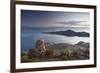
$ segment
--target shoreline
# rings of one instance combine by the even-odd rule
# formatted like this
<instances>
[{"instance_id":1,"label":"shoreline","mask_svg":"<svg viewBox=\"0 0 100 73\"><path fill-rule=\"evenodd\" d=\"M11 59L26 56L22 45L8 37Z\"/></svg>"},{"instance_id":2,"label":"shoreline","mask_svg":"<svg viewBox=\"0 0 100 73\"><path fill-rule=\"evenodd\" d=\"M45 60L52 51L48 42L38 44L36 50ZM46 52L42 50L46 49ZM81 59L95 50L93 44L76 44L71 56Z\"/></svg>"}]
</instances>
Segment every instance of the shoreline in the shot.
<instances>
[{"instance_id":1,"label":"shoreline","mask_svg":"<svg viewBox=\"0 0 100 73\"><path fill-rule=\"evenodd\" d=\"M69 43L60 43L48 42L45 43L46 46L50 45L59 44L66 44L73 45L73 46L79 43L84 41L80 41L78 42L73 44ZM22 52L27 53L29 51L22 51L21 49ZM84 43L90 44L89 43L89 42L84 42ZM31 49L35 49L35 47L33 48L29 48ZM29 49L28 48L28 50L29 50Z\"/></svg>"},{"instance_id":2,"label":"shoreline","mask_svg":"<svg viewBox=\"0 0 100 73\"><path fill-rule=\"evenodd\" d=\"M22 56L21 54L21 62L35 62L50 61L56 61L71 60L80 60L89 59L89 43L86 43L81 41L76 44L72 45L73 44L68 44L64 43L54 44L55 43L51 44L49 43L45 45L46 51L46 55L45 56L41 56L40 54L40 56L36 56L35 48L31 49L30 49L26 52L21 52ZM30 55L34 57L28 58L28 54L32 54ZM50 53L52 54L49 54Z\"/></svg>"}]
</instances>

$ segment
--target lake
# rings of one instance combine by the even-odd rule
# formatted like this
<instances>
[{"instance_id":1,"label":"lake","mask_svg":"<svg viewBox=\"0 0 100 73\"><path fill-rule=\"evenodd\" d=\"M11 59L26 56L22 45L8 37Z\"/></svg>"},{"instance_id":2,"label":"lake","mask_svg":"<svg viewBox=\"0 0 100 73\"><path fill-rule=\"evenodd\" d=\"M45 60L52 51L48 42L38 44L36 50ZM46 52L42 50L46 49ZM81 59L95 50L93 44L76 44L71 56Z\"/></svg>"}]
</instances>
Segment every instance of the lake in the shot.
<instances>
[{"instance_id":1,"label":"lake","mask_svg":"<svg viewBox=\"0 0 100 73\"><path fill-rule=\"evenodd\" d=\"M35 48L36 41L40 39L42 39L46 42L60 43L64 43L75 44L79 42L80 41L89 42L90 38L89 40L89 37L78 37L76 36L72 37L60 35L52 34L42 33L45 32L52 32L59 31L72 30L78 32L84 32L82 31L90 33L89 32L89 28L71 28L59 27L61 28L57 27L45 28L47 27L44 28L21 28L21 50L23 51L27 51L32 48Z\"/></svg>"}]
</instances>

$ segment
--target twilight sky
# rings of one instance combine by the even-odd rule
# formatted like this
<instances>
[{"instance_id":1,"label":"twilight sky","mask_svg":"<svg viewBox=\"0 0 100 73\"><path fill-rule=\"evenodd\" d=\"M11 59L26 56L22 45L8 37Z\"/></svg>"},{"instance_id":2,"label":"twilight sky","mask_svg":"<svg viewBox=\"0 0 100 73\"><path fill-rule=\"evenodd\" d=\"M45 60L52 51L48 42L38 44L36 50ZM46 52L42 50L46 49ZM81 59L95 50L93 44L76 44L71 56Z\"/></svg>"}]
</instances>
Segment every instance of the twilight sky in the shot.
<instances>
[{"instance_id":1,"label":"twilight sky","mask_svg":"<svg viewBox=\"0 0 100 73\"><path fill-rule=\"evenodd\" d=\"M21 10L21 26L24 27L76 27L85 28L83 27L88 28L90 24L89 23L90 18L89 13L84 13L80 12L82 13L78 12L60 12L56 11L58 12L54 11L42 11L28 10Z\"/></svg>"}]
</instances>

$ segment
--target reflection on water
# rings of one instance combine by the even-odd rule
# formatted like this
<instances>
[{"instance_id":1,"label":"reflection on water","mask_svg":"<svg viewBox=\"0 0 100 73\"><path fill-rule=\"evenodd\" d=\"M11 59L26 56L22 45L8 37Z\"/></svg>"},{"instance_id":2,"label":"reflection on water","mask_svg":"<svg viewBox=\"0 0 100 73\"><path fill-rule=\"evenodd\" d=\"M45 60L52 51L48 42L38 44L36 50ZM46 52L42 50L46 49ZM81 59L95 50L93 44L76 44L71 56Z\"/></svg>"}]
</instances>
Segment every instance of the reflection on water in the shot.
<instances>
[{"instance_id":1,"label":"reflection on water","mask_svg":"<svg viewBox=\"0 0 100 73\"><path fill-rule=\"evenodd\" d=\"M75 44L79 42L80 41L89 42L89 37L80 37L74 36L76 37L71 37L59 35L51 34L46 34L42 32L45 32L50 31L48 32L53 31L57 31L68 30L70 29L60 28L56 28L58 29L52 28L53 29L49 28L51 29L44 28L46 29L42 28L44 29L40 28L42 29L23 29L21 33L21 45L22 51L26 51L31 48L35 48L35 44L36 40L40 39L44 39L45 42L49 42L60 43L66 43ZM78 31L81 31L90 32L86 29L72 29L72 30L80 32Z\"/></svg>"}]
</instances>

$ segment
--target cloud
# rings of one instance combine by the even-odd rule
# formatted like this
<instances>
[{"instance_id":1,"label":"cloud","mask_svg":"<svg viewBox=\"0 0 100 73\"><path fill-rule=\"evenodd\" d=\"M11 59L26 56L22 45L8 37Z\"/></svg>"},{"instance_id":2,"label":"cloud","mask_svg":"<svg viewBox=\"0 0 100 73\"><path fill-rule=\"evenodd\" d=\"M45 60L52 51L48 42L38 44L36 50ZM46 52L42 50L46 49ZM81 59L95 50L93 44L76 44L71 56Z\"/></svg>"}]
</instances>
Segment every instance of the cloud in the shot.
<instances>
[{"instance_id":1,"label":"cloud","mask_svg":"<svg viewBox=\"0 0 100 73\"><path fill-rule=\"evenodd\" d=\"M61 24L66 26L67 27L89 27L89 22L87 21L66 21L68 22L63 21L61 22L56 22L57 24Z\"/></svg>"},{"instance_id":2,"label":"cloud","mask_svg":"<svg viewBox=\"0 0 100 73\"><path fill-rule=\"evenodd\" d=\"M65 22L56 22L60 24L71 25L77 25L85 23L87 23L87 21L69 21Z\"/></svg>"}]
</instances>

